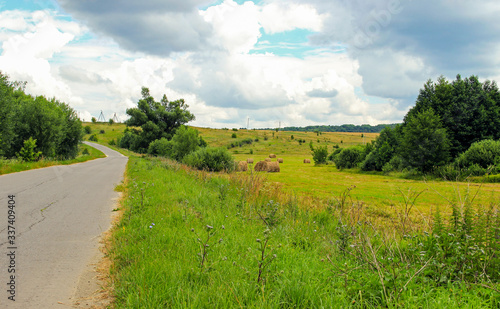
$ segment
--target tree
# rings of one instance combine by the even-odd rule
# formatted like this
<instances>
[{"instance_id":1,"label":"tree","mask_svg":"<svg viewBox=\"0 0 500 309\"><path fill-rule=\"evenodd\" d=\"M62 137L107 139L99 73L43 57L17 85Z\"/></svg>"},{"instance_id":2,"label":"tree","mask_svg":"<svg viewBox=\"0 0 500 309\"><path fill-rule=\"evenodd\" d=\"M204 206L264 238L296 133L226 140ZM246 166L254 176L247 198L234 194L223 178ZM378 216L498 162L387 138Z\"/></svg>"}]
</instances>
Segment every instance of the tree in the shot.
<instances>
[{"instance_id":1,"label":"tree","mask_svg":"<svg viewBox=\"0 0 500 309\"><path fill-rule=\"evenodd\" d=\"M396 153L400 142L401 131L401 127L399 125L393 129L390 127L385 127L380 134L374 142L373 149L368 155L361 165L361 169L365 171L372 170L382 171L383 166L391 160Z\"/></svg>"},{"instance_id":2,"label":"tree","mask_svg":"<svg viewBox=\"0 0 500 309\"><path fill-rule=\"evenodd\" d=\"M141 137L136 149L131 149L140 152L146 152L151 142L158 139L164 138L171 140L177 129L182 125L194 120L195 116L188 111L188 106L183 99L169 102L165 94L160 102L156 102L150 93L148 88L142 86L142 97L138 102L137 108L131 108L126 111L130 118L125 122L127 126L141 127L141 131L136 133Z\"/></svg>"},{"instance_id":3,"label":"tree","mask_svg":"<svg viewBox=\"0 0 500 309\"><path fill-rule=\"evenodd\" d=\"M435 84L429 79L422 90L421 89L415 105L407 114L403 124L404 127L410 117L431 107L440 118L443 126L447 131L450 142L450 153L453 158L469 148L472 143L478 141L485 139L500 139L500 133L500 94L499 90L495 82L488 81L481 83L475 75L468 78L462 79L460 75L457 75L456 80L450 83L442 75Z\"/></svg>"},{"instance_id":4,"label":"tree","mask_svg":"<svg viewBox=\"0 0 500 309\"><path fill-rule=\"evenodd\" d=\"M12 145L14 140L16 136L14 128L14 103L13 96L14 88L8 79L8 76L4 75L0 71L0 135L1 139L0 144L0 156L7 155L11 152Z\"/></svg>"},{"instance_id":5,"label":"tree","mask_svg":"<svg viewBox=\"0 0 500 309\"><path fill-rule=\"evenodd\" d=\"M407 119L406 126L403 127L403 136L399 152L401 156L410 166L415 168L422 172L429 172L436 166L440 166L446 164L450 159L449 149L450 145L446 131L443 127L439 116L435 114L434 109L430 108L412 115Z\"/></svg>"}]
</instances>

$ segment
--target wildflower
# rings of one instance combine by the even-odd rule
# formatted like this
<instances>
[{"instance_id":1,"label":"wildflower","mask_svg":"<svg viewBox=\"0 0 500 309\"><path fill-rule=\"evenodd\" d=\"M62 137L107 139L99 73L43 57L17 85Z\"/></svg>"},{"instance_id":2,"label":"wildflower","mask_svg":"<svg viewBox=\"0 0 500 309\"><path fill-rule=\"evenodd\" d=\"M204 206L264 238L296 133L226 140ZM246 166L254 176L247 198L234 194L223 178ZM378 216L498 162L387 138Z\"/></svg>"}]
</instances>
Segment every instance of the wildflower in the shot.
<instances>
[{"instance_id":1,"label":"wildflower","mask_svg":"<svg viewBox=\"0 0 500 309\"><path fill-rule=\"evenodd\" d=\"M225 228L225 226L223 224L221 228L224 230Z\"/></svg>"},{"instance_id":2,"label":"wildflower","mask_svg":"<svg viewBox=\"0 0 500 309\"><path fill-rule=\"evenodd\" d=\"M219 243L222 243L223 239L221 237L219 240Z\"/></svg>"},{"instance_id":3,"label":"wildflower","mask_svg":"<svg viewBox=\"0 0 500 309\"><path fill-rule=\"evenodd\" d=\"M151 230L153 226L150 225L149 227Z\"/></svg>"},{"instance_id":4,"label":"wildflower","mask_svg":"<svg viewBox=\"0 0 500 309\"><path fill-rule=\"evenodd\" d=\"M195 232L195 229L193 228L192 227L191 232Z\"/></svg>"},{"instance_id":5,"label":"wildflower","mask_svg":"<svg viewBox=\"0 0 500 309\"><path fill-rule=\"evenodd\" d=\"M256 239L256 242L260 243L262 241L260 239Z\"/></svg>"}]
</instances>

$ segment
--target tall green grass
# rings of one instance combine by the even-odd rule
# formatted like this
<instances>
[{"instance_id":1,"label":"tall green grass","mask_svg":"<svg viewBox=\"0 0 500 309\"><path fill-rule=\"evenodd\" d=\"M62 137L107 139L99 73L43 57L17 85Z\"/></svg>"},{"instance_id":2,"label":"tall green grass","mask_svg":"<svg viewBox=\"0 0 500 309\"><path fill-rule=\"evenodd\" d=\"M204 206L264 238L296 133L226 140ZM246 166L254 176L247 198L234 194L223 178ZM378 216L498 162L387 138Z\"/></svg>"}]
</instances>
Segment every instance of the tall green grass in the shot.
<instances>
[{"instance_id":1,"label":"tall green grass","mask_svg":"<svg viewBox=\"0 0 500 309\"><path fill-rule=\"evenodd\" d=\"M193 171L171 161L153 158L131 156L127 168L127 179L122 220L115 228L111 255L114 261L112 272L115 280L116 308L378 308L382 307L429 308L491 308L499 306L498 269L480 267L468 272L468 277L442 277L439 272L441 264L452 263L442 251L445 245L430 240L446 235L460 222L477 231L484 230L486 220L477 219L474 211L455 213L456 221L443 219L440 230L409 233L408 222L404 220L405 212L384 232L367 219L359 203L351 198L349 189L331 199L331 203L314 207L301 205L301 198L280 193L279 188L258 175L233 174L229 176ZM498 259L498 239L490 236L489 241L473 242L478 246L472 257L467 249L459 250L467 262ZM489 213L491 232L498 232L498 205L491 205ZM465 237L451 240L459 246L471 245L476 234L460 233ZM400 209L409 209L412 201L408 200ZM479 253L482 248L486 254Z\"/></svg>"}]
</instances>

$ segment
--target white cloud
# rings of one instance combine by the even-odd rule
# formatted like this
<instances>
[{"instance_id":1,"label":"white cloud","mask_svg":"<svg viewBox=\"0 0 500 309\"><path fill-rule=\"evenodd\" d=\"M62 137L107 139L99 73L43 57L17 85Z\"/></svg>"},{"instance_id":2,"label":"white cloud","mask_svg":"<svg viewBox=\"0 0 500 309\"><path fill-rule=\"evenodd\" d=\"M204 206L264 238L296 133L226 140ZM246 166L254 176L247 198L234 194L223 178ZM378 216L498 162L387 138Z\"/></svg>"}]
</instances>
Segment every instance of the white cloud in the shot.
<instances>
[{"instance_id":1,"label":"white cloud","mask_svg":"<svg viewBox=\"0 0 500 309\"><path fill-rule=\"evenodd\" d=\"M263 6L260 18L260 23L266 32L267 33L271 34L288 31L296 29L305 29L313 31L322 31L323 21L327 18L327 14L319 14L313 6L308 4L297 4L286 2L275 2Z\"/></svg>"},{"instance_id":2,"label":"white cloud","mask_svg":"<svg viewBox=\"0 0 500 309\"><path fill-rule=\"evenodd\" d=\"M206 11L199 11L205 21L211 24L214 30L214 39L218 43L213 46L222 46L231 53L245 53L252 49L260 36L260 27L258 20L259 8L252 2L248 1L241 5L231 0L225 0L222 4L208 8Z\"/></svg>"}]
</instances>

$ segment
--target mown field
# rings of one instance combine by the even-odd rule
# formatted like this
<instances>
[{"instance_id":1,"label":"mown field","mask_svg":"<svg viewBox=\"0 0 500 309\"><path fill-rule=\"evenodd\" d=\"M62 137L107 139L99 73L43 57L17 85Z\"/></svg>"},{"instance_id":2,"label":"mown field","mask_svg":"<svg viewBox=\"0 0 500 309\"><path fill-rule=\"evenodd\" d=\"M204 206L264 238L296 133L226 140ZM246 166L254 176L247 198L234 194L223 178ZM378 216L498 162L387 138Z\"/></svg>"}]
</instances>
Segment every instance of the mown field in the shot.
<instances>
[{"instance_id":1,"label":"mown field","mask_svg":"<svg viewBox=\"0 0 500 309\"><path fill-rule=\"evenodd\" d=\"M327 146L330 154L333 150L333 146L346 147L369 142L375 139L378 134L370 133L323 133L319 135L313 132L283 132L252 130L221 130L201 128L197 128L203 137L209 144L219 146L227 146L249 138L253 140L252 144L244 144L230 149L236 160L244 161L251 157L256 162L263 160L271 154L276 154L278 158L283 158L284 163L280 165L281 173L266 173L266 178L282 187L288 192L301 196L311 197L312 201L335 199L348 188L355 187L350 193L352 198L361 202L367 213L384 218L393 218L408 197L421 193L417 199L411 215L418 221L424 221L435 212L438 206L442 212L450 213L450 204L464 202L468 198L474 198L475 202L485 206L500 200L500 184L469 182L450 182L437 179L407 179L401 174L395 173L388 175L380 173L362 173L357 170L339 170L333 165L314 166L314 164L304 164L303 159L309 159L313 162L309 143L313 142L314 146ZM305 143L299 144L298 139L304 139ZM232 134L236 134L236 138L232 138ZM268 140L263 140L266 135Z\"/></svg>"}]
</instances>

